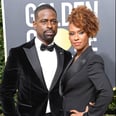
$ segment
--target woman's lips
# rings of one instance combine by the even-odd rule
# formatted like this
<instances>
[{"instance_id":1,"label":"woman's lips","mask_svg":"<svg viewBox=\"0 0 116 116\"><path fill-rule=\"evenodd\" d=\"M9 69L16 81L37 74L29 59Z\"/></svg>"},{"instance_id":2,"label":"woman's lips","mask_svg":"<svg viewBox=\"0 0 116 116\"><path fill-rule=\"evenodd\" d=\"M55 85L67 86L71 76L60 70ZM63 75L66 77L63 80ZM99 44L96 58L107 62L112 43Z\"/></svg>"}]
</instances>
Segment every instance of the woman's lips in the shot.
<instances>
[{"instance_id":1,"label":"woman's lips","mask_svg":"<svg viewBox=\"0 0 116 116\"><path fill-rule=\"evenodd\" d=\"M74 43L75 46L77 46L81 45L81 42L78 42Z\"/></svg>"}]
</instances>

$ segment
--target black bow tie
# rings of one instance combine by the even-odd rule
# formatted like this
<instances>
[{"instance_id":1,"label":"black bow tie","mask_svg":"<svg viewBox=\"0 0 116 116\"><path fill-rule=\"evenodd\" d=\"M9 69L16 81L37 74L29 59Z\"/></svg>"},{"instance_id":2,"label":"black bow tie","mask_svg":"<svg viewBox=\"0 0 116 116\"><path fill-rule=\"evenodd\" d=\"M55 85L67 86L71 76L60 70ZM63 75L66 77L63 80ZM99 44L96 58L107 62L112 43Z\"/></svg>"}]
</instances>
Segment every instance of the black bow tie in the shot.
<instances>
[{"instance_id":1,"label":"black bow tie","mask_svg":"<svg viewBox=\"0 0 116 116\"><path fill-rule=\"evenodd\" d=\"M40 48L43 52L44 50L53 51L54 47L54 44L50 46L44 45L46 44L41 44Z\"/></svg>"}]
</instances>

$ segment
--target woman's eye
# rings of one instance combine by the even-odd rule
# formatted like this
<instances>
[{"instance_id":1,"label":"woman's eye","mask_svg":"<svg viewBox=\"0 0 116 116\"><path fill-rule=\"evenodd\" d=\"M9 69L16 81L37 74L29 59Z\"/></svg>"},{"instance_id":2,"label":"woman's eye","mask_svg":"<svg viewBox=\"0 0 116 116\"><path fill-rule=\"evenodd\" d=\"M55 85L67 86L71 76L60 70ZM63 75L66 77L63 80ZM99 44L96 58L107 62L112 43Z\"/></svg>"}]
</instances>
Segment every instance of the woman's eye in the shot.
<instances>
[{"instance_id":1,"label":"woman's eye","mask_svg":"<svg viewBox=\"0 0 116 116\"><path fill-rule=\"evenodd\" d=\"M79 31L79 34L83 34L84 32L85 31L81 31L80 33Z\"/></svg>"},{"instance_id":2,"label":"woman's eye","mask_svg":"<svg viewBox=\"0 0 116 116\"><path fill-rule=\"evenodd\" d=\"M69 32L69 35L74 35L74 33L73 32Z\"/></svg>"}]
</instances>

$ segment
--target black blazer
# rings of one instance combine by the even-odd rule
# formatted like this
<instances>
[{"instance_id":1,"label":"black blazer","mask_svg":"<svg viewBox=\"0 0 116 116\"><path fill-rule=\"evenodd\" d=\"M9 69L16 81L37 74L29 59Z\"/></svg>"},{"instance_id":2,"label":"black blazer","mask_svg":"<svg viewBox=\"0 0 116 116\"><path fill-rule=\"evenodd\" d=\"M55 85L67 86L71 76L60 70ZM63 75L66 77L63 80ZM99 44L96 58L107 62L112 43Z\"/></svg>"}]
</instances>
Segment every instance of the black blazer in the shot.
<instances>
[{"instance_id":1,"label":"black blazer","mask_svg":"<svg viewBox=\"0 0 116 116\"><path fill-rule=\"evenodd\" d=\"M58 65L54 78L49 91L48 90L45 83L40 64L37 54L35 46L34 39L29 42L25 44L18 47L14 48L11 49L7 61L3 76L2 84L1 89L1 95L3 111L5 115L6 116L44 116L46 109L48 99L50 99L50 103L51 109L53 116L59 116L60 110L61 110L62 102L61 96L59 94L59 80L62 72L68 63L71 58L71 54L69 52L65 51L61 48L56 45L55 44L56 53L57 51ZM18 95L17 109L15 106L13 97L16 92L17 91L18 91Z\"/></svg>"},{"instance_id":2,"label":"black blazer","mask_svg":"<svg viewBox=\"0 0 116 116\"><path fill-rule=\"evenodd\" d=\"M89 111L87 115L88 116L103 116L109 103L111 102L113 94L112 87L107 76L104 71L104 63L102 58L98 55L93 52L91 47L88 47L84 53L76 60L78 61L73 62L73 58L72 60L67 67L63 74L60 84L60 92L63 97L63 102L64 114L65 114L70 111L70 110L75 109L81 112L83 112L85 111L85 107L90 103L88 102L94 101L95 103L95 105L93 107L89 106Z\"/></svg>"}]
</instances>

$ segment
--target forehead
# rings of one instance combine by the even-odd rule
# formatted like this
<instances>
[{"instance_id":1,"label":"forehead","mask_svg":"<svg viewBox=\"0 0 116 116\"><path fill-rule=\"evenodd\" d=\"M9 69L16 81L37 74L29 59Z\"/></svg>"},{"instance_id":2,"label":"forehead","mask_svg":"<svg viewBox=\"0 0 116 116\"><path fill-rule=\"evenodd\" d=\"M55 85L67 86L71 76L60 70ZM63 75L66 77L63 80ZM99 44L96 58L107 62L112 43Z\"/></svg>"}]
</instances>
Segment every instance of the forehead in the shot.
<instances>
[{"instance_id":1,"label":"forehead","mask_svg":"<svg viewBox=\"0 0 116 116\"><path fill-rule=\"evenodd\" d=\"M44 9L38 12L38 17L41 18L56 18L57 16L55 12L53 10L49 9Z\"/></svg>"},{"instance_id":2,"label":"forehead","mask_svg":"<svg viewBox=\"0 0 116 116\"><path fill-rule=\"evenodd\" d=\"M68 29L69 27L69 31L75 31L73 30L77 31L81 31L82 29L78 27L71 23L71 25L70 23Z\"/></svg>"}]
</instances>

